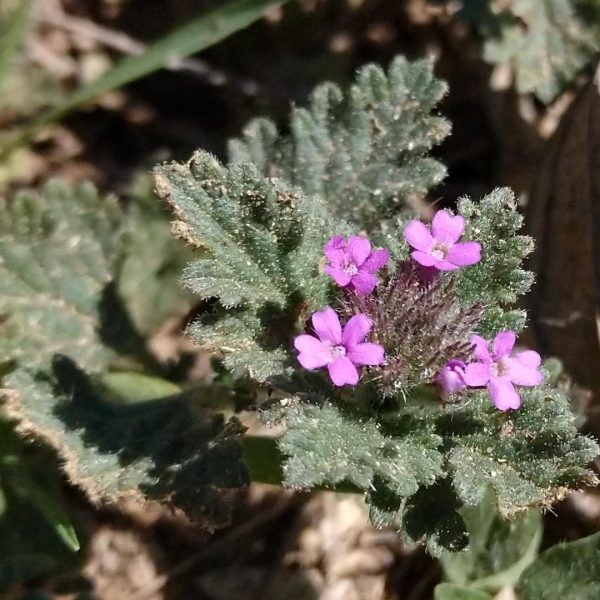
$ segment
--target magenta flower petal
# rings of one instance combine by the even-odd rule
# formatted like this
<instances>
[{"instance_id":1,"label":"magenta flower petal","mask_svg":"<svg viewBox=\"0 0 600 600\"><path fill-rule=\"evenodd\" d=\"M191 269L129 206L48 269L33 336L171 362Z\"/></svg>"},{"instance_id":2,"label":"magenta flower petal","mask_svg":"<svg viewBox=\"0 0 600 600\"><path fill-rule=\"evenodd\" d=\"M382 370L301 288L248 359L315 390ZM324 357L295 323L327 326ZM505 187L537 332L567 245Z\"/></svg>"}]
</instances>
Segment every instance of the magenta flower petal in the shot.
<instances>
[{"instance_id":1,"label":"magenta flower petal","mask_svg":"<svg viewBox=\"0 0 600 600\"><path fill-rule=\"evenodd\" d=\"M332 277L332 278L339 286L344 287L350 284L352 276L339 267L332 265L326 265L323 270L327 274Z\"/></svg>"},{"instance_id":2,"label":"magenta flower petal","mask_svg":"<svg viewBox=\"0 0 600 600\"><path fill-rule=\"evenodd\" d=\"M334 236L325 244L324 249L324 254L330 261L335 262L341 257L343 258L343 252L345 245L345 241L344 236L338 235L339 236Z\"/></svg>"},{"instance_id":3,"label":"magenta flower petal","mask_svg":"<svg viewBox=\"0 0 600 600\"><path fill-rule=\"evenodd\" d=\"M374 343L360 343L348 350L347 355L354 365L361 366L365 365L376 366L381 364L385 361L384 354L384 350L381 345Z\"/></svg>"},{"instance_id":4,"label":"magenta flower petal","mask_svg":"<svg viewBox=\"0 0 600 600\"><path fill-rule=\"evenodd\" d=\"M412 258L418 263L423 266L427 267L431 267L435 265L440 261L434 257L430 254L419 250L416 250L411 253Z\"/></svg>"},{"instance_id":5,"label":"magenta flower petal","mask_svg":"<svg viewBox=\"0 0 600 600\"><path fill-rule=\"evenodd\" d=\"M310 352L318 353L326 351L329 357L329 346L325 344L320 340L314 336L307 334L301 334L303 335L296 336L294 340L294 346L300 353L312 353Z\"/></svg>"},{"instance_id":6,"label":"magenta flower petal","mask_svg":"<svg viewBox=\"0 0 600 600\"><path fill-rule=\"evenodd\" d=\"M543 374L539 369L541 358L537 352L531 351L520 352L511 357L517 335L512 331L502 331L496 335L492 343L493 351L491 357L489 352L488 343L484 338L475 335L470 338L474 348L474 356L482 362L475 362L468 365L465 370L465 381L469 386L478 387L484 384L486 376L489 380L487 385L493 404L500 410L516 409L520 407L521 401L519 394L514 386L535 386L541 384L543 380Z\"/></svg>"},{"instance_id":7,"label":"magenta flower petal","mask_svg":"<svg viewBox=\"0 0 600 600\"><path fill-rule=\"evenodd\" d=\"M384 266L389 258L389 251L382 249L372 250L370 241L364 236L350 236L347 241L343 236L333 236L325 245L324 250L329 263L324 268L324 272L331 277L339 286L344 287L351 285L353 290L359 294L367 294L373 291L377 283L375 272Z\"/></svg>"},{"instance_id":8,"label":"magenta flower petal","mask_svg":"<svg viewBox=\"0 0 600 600\"><path fill-rule=\"evenodd\" d=\"M471 242L457 243L464 231L465 223L463 216L454 216L446 211L438 211L432 220L431 231L419 221L411 221L404 230L405 239L415 249L411 255L415 261L424 266L431 267L441 271L453 271L463 266L475 264L481 260L481 245L477 242Z\"/></svg>"},{"instance_id":9,"label":"magenta flower petal","mask_svg":"<svg viewBox=\"0 0 600 600\"><path fill-rule=\"evenodd\" d=\"M356 366L378 365L384 362L384 348L378 344L362 342L370 332L373 325L372 320L365 315L361 314L354 315L346 324L342 331L338 316L332 308L328 307L320 311L315 312L312 316L312 322L319 338L305 334L296 337L294 341L295 348L299 351L298 360L303 367L311 370L327 366L332 382L337 386L357 384L360 376Z\"/></svg>"},{"instance_id":10,"label":"magenta flower petal","mask_svg":"<svg viewBox=\"0 0 600 600\"><path fill-rule=\"evenodd\" d=\"M371 252L371 245L367 237L360 236L350 236L347 245L347 250L352 261L358 267L362 265L370 254Z\"/></svg>"},{"instance_id":11,"label":"magenta flower petal","mask_svg":"<svg viewBox=\"0 0 600 600\"><path fill-rule=\"evenodd\" d=\"M446 260L451 263L458 266L468 266L480 262L481 258L481 245L477 242L466 242L462 243L456 243L450 248L446 257Z\"/></svg>"},{"instance_id":12,"label":"magenta flower petal","mask_svg":"<svg viewBox=\"0 0 600 600\"><path fill-rule=\"evenodd\" d=\"M346 356L337 358L330 363L327 368L331 379L335 386L356 385L359 380L359 375L356 368L350 359Z\"/></svg>"},{"instance_id":13,"label":"magenta flower petal","mask_svg":"<svg viewBox=\"0 0 600 600\"><path fill-rule=\"evenodd\" d=\"M479 387L487 384L490 380L491 374L490 365L482 362L474 362L466 365L464 372L464 380L467 385L471 387Z\"/></svg>"},{"instance_id":14,"label":"magenta flower petal","mask_svg":"<svg viewBox=\"0 0 600 600\"><path fill-rule=\"evenodd\" d=\"M438 270L443 271L451 271L458 270L459 268L460 267L446 260L437 260L434 264L434 265Z\"/></svg>"},{"instance_id":15,"label":"magenta flower petal","mask_svg":"<svg viewBox=\"0 0 600 600\"><path fill-rule=\"evenodd\" d=\"M490 380L488 387L491 399L494 405L498 410L505 411L511 409L518 409L521 403L520 396L512 384L509 378L504 376L500 377L495 377Z\"/></svg>"},{"instance_id":16,"label":"magenta flower petal","mask_svg":"<svg viewBox=\"0 0 600 600\"><path fill-rule=\"evenodd\" d=\"M345 326L342 333L341 342L347 349L349 349L363 341L372 329L373 323L370 318L361 314L352 316Z\"/></svg>"},{"instance_id":17,"label":"magenta flower petal","mask_svg":"<svg viewBox=\"0 0 600 600\"><path fill-rule=\"evenodd\" d=\"M436 212L432 221L432 233L434 238L441 243L449 245L455 244L463 234L465 226L465 222L462 216L453 216L447 211L442 210Z\"/></svg>"},{"instance_id":18,"label":"magenta flower petal","mask_svg":"<svg viewBox=\"0 0 600 600\"><path fill-rule=\"evenodd\" d=\"M441 369L435 378L435 381L446 394L453 394L466 387L466 383L464 379L466 365L463 361L457 360L450 360L443 369Z\"/></svg>"},{"instance_id":19,"label":"magenta flower petal","mask_svg":"<svg viewBox=\"0 0 600 600\"><path fill-rule=\"evenodd\" d=\"M313 336L304 334L296 337L294 341L294 346L300 353L298 359L301 365L305 368L311 370L326 366L331 360L330 346L327 345Z\"/></svg>"},{"instance_id":20,"label":"magenta flower petal","mask_svg":"<svg viewBox=\"0 0 600 600\"><path fill-rule=\"evenodd\" d=\"M362 270L366 271L370 273L374 273L385 266L388 262L390 257L389 251L385 249L377 249L372 252L362 265Z\"/></svg>"},{"instance_id":21,"label":"magenta flower petal","mask_svg":"<svg viewBox=\"0 0 600 600\"><path fill-rule=\"evenodd\" d=\"M377 285L378 280L376 276L370 273L366 272L359 272L357 275L353 276L351 281L354 291L359 295L365 295L371 293Z\"/></svg>"},{"instance_id":22,"label":"magenta flower petal","mask_svg":"<svg viewBox=\"0 0 600 600\"><path fill-rule=\"evenodd\" d=\"M492 358L489 352L488 346L488 342L482 337L478 335L472 335L470 339L471 344L473 345L475 358L485 363L489 363L492 362Z\"/></svg>"},{"instance_id":23,"label":"magenta flower petal","mask_svg":"<svg viewBox=\"0 0 600 600\"><path fill-rule=\"evenodd\" d=\"M429 230L421 221L415 220L409 222L404 231L404 236L406 240L411 246L417 250L428 254L432 249L434 245L434 240Z\"/></svg>"},{"instance_id":24,"label":"magenta flower petal","mask_svg":"<svg viewBox=\"0 0 600 600\"><path fill-rule=\"evenodd\" d=\"M532 386L536 386L542 383L544 378L542 372L537 369L525 366L515 358L504 358L502 362L505 368L504 374L515 384L518 385L531 387Z\"/></svg>"},{"instance_id":25,"label":"magenta flower petal","mask_svg":"<svg viewBox=\"0 0 600 600\"><path fill-rule=\"evenodd\" d=\"M332 308L328 307L320 311L315 312L312 316L312 324L322 342L329 342L336 345L342 344L341 343L342 328L338 316Z\"/></svg>"},{"instance_id":26,"label":"magenta flower petal","mask_svg":"<svg viewBox=\"0 0 600 600\"><path fill-rule=\"evenodd\" d=\"M541 365L541 356L536 352L532 350L517 352L513 357L514 359L524 366L535 369Z\"/></svg>"},{"instance_id":27,"label":"magenta flower petal","mask_svg":"<svg viewBox=\"0 0 600 600\"><path fill-rule=\"evenodd\" d=\"M512 331L502 331L495 336L492 345L494 358L498 359L504 356L509 356L514 347L516 340L516 334Z\"/></svg>"}]
</instances>

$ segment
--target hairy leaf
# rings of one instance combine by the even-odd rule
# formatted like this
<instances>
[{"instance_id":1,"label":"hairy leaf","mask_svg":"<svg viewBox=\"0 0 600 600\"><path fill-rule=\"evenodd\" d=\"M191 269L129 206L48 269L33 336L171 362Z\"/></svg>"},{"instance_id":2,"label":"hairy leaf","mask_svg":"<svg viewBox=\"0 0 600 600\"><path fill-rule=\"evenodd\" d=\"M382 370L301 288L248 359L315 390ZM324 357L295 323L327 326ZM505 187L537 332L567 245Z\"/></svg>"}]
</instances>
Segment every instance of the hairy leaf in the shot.
<instances>
[{"instance_id":1,"label":"hairy leaf","mask_svg":"<svg viewBox=\"0 0 600 600\"><path fill-rule=\"evenodd\" d=\"M522 261L533 251L533 241L529 237L517 234L523 223L523 218L518 211L514 194L509 188L498 188L476 203L466 198L459 200L458 209L467 222L464 239L478 241L482 246L482 259L478 264L460 270L457 276L458 283L457 293L463 303L468 304L483 302L486 309L478 330L482 335L490 336L503 329L522 330L525 322L525 312L507 308L515 303L519 297L527 292L533 283L533 274L522 269Z\"/></svg>"},{"instance_id":2,"label":"hairy leaf","mask_svg":"<svg viewBox=\"0 0 600 600\"><path fill-rule=\"evenodd\" d=\"M549 103L564 89L573 83L580 72L592 63L600 48L598 37L600 30L600 21L597 14L593 14L592 3L579 0L514 0L510 2L482 2L478 0L462 0L463 8L458 14L467 20L475 22L484 38L484 56L488 62L503 64L508 62L514 70L517 90L522 93L534 93L542 102Z\"/></svg>"},{"instance_id":3,"label":"hairy leaf","mask_svg":"<svg viewBox=\"0 0 600 600\"><path fill-rule=\"evenodd\" d=\"M324 243L332 233L345 229L341 224L338 228L316 197L308 197L290 188L284 182L263 178L252 164L241 164L226 168L208 153L198 152L186 166L174 163L155 168L156 185L160 195L169 203L175 214L174 231L190 243L208 250L186 268L183 277L184 284L205 299L218 298L220 306L214 307L189 329L192 334L201 344L224 351L226 364L231 368L249 368L256 379L264 379L273 374L284 372L293 333L307 317L310 310L327 304L328 278L319 273L318 265ZM237 307L224 312L220 307Z\"/></svg>"},{"instance_id":4,"label":"hairy leaf","mask_svg":"<svg viewBox=\"0 0 600 600\"><path fill-rule=\"evenodd\" d=\"M123 225L124 230L123 243L123 259L119 264L117 280L118 294L122 298L136 330L142 334L146 335L152 332L169 318L185 312L192 305L192 296L177 283L184 265L194 257L192 251L173 238L170 231L169 214L164 207L153 195L151 189L141 189L142 193L130 201Z\"/></svg>"},{"instance_id":5,"label":"hairy leaf","mask_svg":"<svg viewBox=\"0 0 600 600\"><path fill-rule=\"evenodd\" d=\"M242 450L238 439L243 429L235 419L227 423L220 417L206 415L203 409L201 393L191 391L180 395L122 406L105 401L88 378L71 360L57 356L53 362L53 378L41 377L21 369L10 375L6 382L10 389L2 395L5 409L23 435L41 439L54 447L64 465L65 473L72 483L82 488L93 502L112 501L125 497L148 498L164 501L189 513L209 526L218 526L228 521L229 507L220 492L247 484L247 473L241 461Z\"/></svg>"},{"instance_id":6,"label":"hairy leaf","mask_svg":"<svg viewBox=\"0 0 600 600\"><path fill-rule=\"evenodd\" d=\"M600 532L588 537L569 543L559 544L543 552L524 573L518 586L519 597L523 600L563 600L567 599L588 600L596 600L600 594L600 582L598 578L598 566L600 562Z\"/></svg>"},{"instance_id":7,"label":"hairy leaf","mask_svg":"<svg viewBox=\"0 0 600 600\"><path fill-rule=\"evenodd\" d=\"M233 164L253 163L264 176L277 177L301 188L305 194L321 196L336 215L355 222L361 227L368 227L395 210L412 194L422 195L445 176L445 167L426 155L432 147L440 143L449 132L448 122L431 114L447 89L445 84L434 77L431 61L408 62L402 58L396 58L386 72L376 65L364 66L358 73L355 82L345 94L335 84L325 83L316 88L310 99L308 108L297 108L292 112L289 135L281 135L269 119L257 119L247 126L241 139L230 142L230 157Z\"/></svg>"},{"instance_id":8,"label":"hairy leaf","mask_svg":"<svg viewBox=\"0 0 600 600\"><path fill-rule=\"evenodd\" d=\"M395 496L406 497L415 493L420 485L432 483L441 471L441 455L438 449L441 439L432 433L417 432L400 437L385 436L375 421L361 418L351 412L343 412L330 403L318 405L296 400L286 411L287 430L279 442L280 450L289 457L284 467L285 483L290 486L304 488L319 485L333 487L343 482L352 484L365 491L372 490L375 477L386 484Z\"/></svg>"},{"instance_id":9,"label":"hairy leaf","mask_svg":"<svg viewBox=\"0 0 600 600\"><path fill-rule=\"evenodd\" d=\"M450 436L462 419L470 418L469 428L460 432L460 437L454 437L455 445L448 453L448 461L458 495L466 505L476 505L484 499L488 485L496 494L500 514L510 516L531 506L548 506L555 500L564 496L568 489L595 482L595 476L586 466L598 455L598 446L593 440L578 434L567 398L557 390L543 386L536 388L524 388L520 390L523 402L521 408L507 419L500 419L498 413L489 404L487 393L481 392L479 399L471 399L471 409L460 409L455 413L456 423L446 422Z\"/></svg>"},{"instance_id":10,"label":"hairy leaf","mask_svg":"<svg viewBox=\"0 0 600 600\"><path fill-rule=\"evenodd\" d=\"M503 415L492 406L486 392L477 392L465 403L439 407L426 398L404 402L393 412L359 414L338 408L331 402L317 404L297 399L269 412L281 415L288 428L278 445L287 458L284 465L285 483L297 487L344 487L347 483L366 492L372 521L379 526L395 524L411 541L425 540L431 553L438 555L443 548L455 551L465 546L468 539L464 521L471 518L470 511L485 502L491 490L493 501L488 512L511 518L531 507L546 507L569 491L597 480L587 465L598 453L598 446L590 439L577 433L567 399L561 392L545 387L521 390L523 404L519 412ZM494 532L511 531L511 525L502 526L500 519ZM497 561L500 550L493 550ZM527 563L519 563L521 571Z\"/></svg>"},{"instance_id":11,"label":"hairy leaf","mask_svg":"<svg viewBox=\"0 0 600 600\"><path fill-rule=\"evenodd\" d=\"M25 361L29 367L47 368L53 354L62 352L74 354L85 368L98 371L107 364L112 352L99 342L98 331L103 317L101 299L112 278L119 248L121 212L114 199L100 197L90 184L74 188L57 181L47 185L40 196L32 193L22 193L10 202L0 201L0 314L4 317L3 334L0 338L0 351L4 356Z\"/></svg>"}]
</instances>

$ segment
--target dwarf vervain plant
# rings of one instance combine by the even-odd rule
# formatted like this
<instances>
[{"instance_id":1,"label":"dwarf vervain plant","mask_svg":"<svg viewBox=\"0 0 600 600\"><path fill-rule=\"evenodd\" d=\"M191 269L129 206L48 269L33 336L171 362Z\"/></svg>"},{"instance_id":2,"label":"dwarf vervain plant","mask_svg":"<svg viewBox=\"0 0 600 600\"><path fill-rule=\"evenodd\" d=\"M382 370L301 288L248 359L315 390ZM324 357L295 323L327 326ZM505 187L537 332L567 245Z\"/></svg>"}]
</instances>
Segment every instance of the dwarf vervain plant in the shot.
<instances>
[{"instance_id":1,"label":"dwarf vervain plant","mask_svg":"<svg viewBox=\"0 0 600 600\"><path fill-rule=\"evenodd\" d=\"M61 205L71 193L60 186L48 188L45 205L24 196L2 209L13 221L0 248L2 281L11 281L2 308L10 336L1 349L12 362L5 380L4 407L20 433L49 442L62 457L67 475L95 501L131 496L161 499L214 527L227 521L227 503L222 491L247 484L249 471L277 473L283 455L282 484L293 487L338 489L364 494L374 524L395 526L409 540L424 540L432 553L463 548L469 543L464 510L489 501L504 519L533 507L546 507L571 490L596 481L587 465L599 452L594 441L577 433L567 397L548 382L539 354L519 346L517 337L526 315L512 306L533 282L521 265L533 242L519 233L522 223L513 193L498 189L479 201L460 199L456 211L438 210L429 225L410 213L408 200L441 180L445 169L426 153L448 133L448 124L432 112L446 87L434 78L431 63L395 60L388 70L366 66L346 93L328 83L315 91L307 109L296 109L285 136L267 119L252 123L232 146L226 164L200 150L186 163L161 164L154 171L156 189L174 215L171 231L183 241L180 252L195 253L182 273L182 283L203 302L187 333L215 354L232 375L209 384L174 389L157 378L141 402L116 404L109 394L114 369L144 371L155 378L167 376L148 354L143 322L150 309L133 305L124 267L169 286L173 281L155 259L132 265L129 253L173 248L135 235L138 213L83 188L81 206L64 220ZM250 397L267 424L284 423L285 432L259 460L238 419L216 416L205 408L208 396L237 400ZM71 334L57 341L55 323ZM19 279L16 265L33 264ZM61 269L48 267L61 254Z\"/></svg>"}]
</instances>

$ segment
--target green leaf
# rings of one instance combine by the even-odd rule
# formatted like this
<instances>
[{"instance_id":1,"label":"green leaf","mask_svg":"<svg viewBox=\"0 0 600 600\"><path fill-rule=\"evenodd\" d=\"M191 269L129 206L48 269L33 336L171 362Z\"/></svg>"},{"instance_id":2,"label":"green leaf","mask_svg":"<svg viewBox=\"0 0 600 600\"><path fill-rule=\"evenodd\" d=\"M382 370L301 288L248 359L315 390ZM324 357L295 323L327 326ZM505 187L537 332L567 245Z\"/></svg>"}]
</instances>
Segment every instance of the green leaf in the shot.
<instances>
[{"instance_id":1,"label":"green leaf","mask_svg":"<svg viewBox=\"0 0 600 600\"><path fill-rule=\"evenodd\" d=\"M243 440L244 454L244 461L248 468L251 481L276 485L281 485L284 480L284 476L282 466L284 458L278 447L276 439L268 437L250 436L244 436Z\"/></svg>"},{"instance_id":2,"label":"green leaf","mask_svg":"<svg viewBox=\"0 0 600 600\"><path fill-rule=\"evenodd\" d=\"M467 545L469 540L464 520L459 513L460 501L457 497L448 479L440 479L432 486L420 488L407 502L402 515L402 531L413 542L425 541L429 552L432 556L439 557L444 550L457 551L464 549Z\"/></svg>"},{"instance_id":3,"label":"green leaf","mask_svg":"<svg viewBox=\"0 0 600 600\"><path fill-rule=\"evenodd\" d=\"M53 181L45 186L39 195L29 192L20 194L10 201L0 201L0 314L5 319L0 344L2 355L32 367L47 369L54 353L75 354L82 367L95 372L104 370L117 353L132 356L145 366L155 366L147 352L142 334L149 334L168 317L181 315L190 305L191 297L176 283L180 270L191 254L171 237L167 218L159 201L138 198L130 202L125 213L113 197L101 197L90 183L75 187L60 181Z\"/></svg>"},{"instance_id":4,"label":"green leaf","mask_svg":"<svg viewBox=\"0 0 600 600\"><path fill-rule=\"evenodd\" d=\"M172 208L176 219L172 229L188 242L208 250L185 269L183 276L184 284L205 299L217 298L222 307L237 307L226 312L215 306L189 329L198 343L225 351L225 364L230 368L249 368L255 378L262 380L274 374L285 372L292 335L312 310L327 303L328 278L319 273L318 265L324 243L337 227L317 198L305 196L276 180L263 178L252 165L236 165L228 169L207 153L198 152L186 166L174 163L155 168L156 189Z\"/></svg>"},{"instance_id":5,"label":"green leaf","mask_svg":"<svg viewBox=\"0 0 600 600\"><path fill-rule=\"evenodd\" d=\"M43 126L60 119L75 109L100 95L122 87L136 80L163 68L174 61L196 53L216 44L235 32L245 28L262 17L268 8L282 4L286 0L230 0L208 13L194 19L152 44L141 54L125 58L119 64L97 79L78 89L57 106L42 115L22 132L0 155L0 159L11 149L30 140Z\"/></svg>"},{"instance_id":6,"label":"green leaf","mask_svg":"<svg viewBox=\"0 0 600 600\"><path fill-rule=\"evenodd\" d=\"M30 0L20 0L17 7L10 11L8 16L4 15L0 9L0 26L1 30L0 39L0 108L2 108L4 95L3 84L11 65L12 58L19 45L22 41L25 33L32 1Z\"/></svg>"},{"instance_id":7,"label":"green leaf","mask_svg":"<svg viewBox=\"0 0 600 600\"><path fill-rule=\"evenodd\" d=\"M477 506L463 506L459 511L465 521L469 535L469 550L458 553L443 552L441 560L446 576L452 583L465 585L495 593L507 586L514 586L518 581L523 571L535 560L541 541L543 527L540 511L532 510L521 513L510 520L503 519L498 515L496 498L492 489L488 487L488 492Z\"/></svg>"},{"instance_id":8,"label":"green leaf","mask_svg":"<svg viewBox=\"0 0 600 600\"><path fill-rule=\"evenodd\" d=\"M321 196L336 215L356 223L360 228L369 227L388 214L396 210L410 195L421 195L444 178L446 168L426 154L449 134L448 121L431 114L447 89L446 85L434 77L431 61L408 63L404 58L396 58L386 72L376 65L369 65L359 70L354 84L345 94L336 85L328 83L318 86L312 94L307 108L297 108L292 111L289 135L281 135L269 119L257 119L247 126L241 139L230 142L230 159L233 164L252 162L264 176L281 178L290 184L300 187L305 194Z\"/></svg>"},{"instance_id":9,"label":"green leaf","mask_svg":"<svg viewBox=\"0 0 600 600\"><path fill-rule=\"evenodd\" d=\"M29 503L40 512L66 546L73 551L79 551L80 545L75 530L64 510L59 502L33 479L32 475L26 465L17 460L10 460L10 457L3 457L2 472L5 485L10 486L12 494L22 502Z\"/></svg>"},{"instance_id":10,"label":"green leaf","mask_svg":"<svg viewBox=\"0 0 600 600\"><path fill-rule=\"evenodd\" d=\"M42 575L48 575L62 569L73 566L80 543L62 494L62 480L55 458L49 449L20 440L14 431L13 425L2 418L0 422L0 494L3 499L3 507L0 513L0 593L11 582L18 582Z\"/></svg>"},{"instance_id":11,"label":"green leaf","mask_svg":"<svg viewBox=\"0 0 600 600\"><path fill-rule=\"evenodd\" d=\"M119 405L108 402L100 395L86 375L65 357L56 357L53 363L53 379L42 378L24 370L17 370L7 378L7 384L13 391L4 394L5 410L16 423L21 434L45 441L57 451L69 480L83 490L92 502L111 501L126 497L142 500L148 498L167 502L212 527L227 523L230 509L220 492L247 484L247 473L241 461L242 449L238 439L243 429L235 419L226 423L222 417L207 415L202 403L202 393L194 390L174 396L127 405Z\"/></svg>"},{"instance_id":12,"label":"green leaf","mask_svg":"<svg viewBox=\"0 0 600 600\"><path fill-rule=\"evenodd\" d=\"M11 585L28 582L37 578L55 575L74 570L80 563L80 554L73 551L57 538L55 530L43 515L26 503L19 503L15 501L12 506L0 519L0 594L5 595Z\"/></svg>"},{"instance_id":13,"label":"green leaf","mask_svg":"<svg viewBox=\"0 0 600 600\"><path fill-rule=\"evenodd\" d=\"M581 71L592 64L599 51L598 35L600 31L598 16L593 14L592 3L573 0L514 0L495 9L492 3L484 3L479 0L462 0L463 8L459 15L476 23L484 39L484 57L488 62L511 65L515 73L517 91L524 93L534 93L542 102L549 103L565 88L572 85Z\"/></svg>"},{"instance_id":14,"label":"green leaf","mask_svg":"<svg viewBox=\"0 0 600 600\"><path fill-rule=\"evenodd\" d=\"M185 264L193 259L193 252L174 239L170 230L170 215L155 197L149 183L129 202L123 224L124 232L122 243L123 260L119 264L117 278L117 290L125 305L128 313L136 330L145 336L153 332L169 318L183 314L192 306L192 295L181 287L178 281Z\"/></svg>"},{"instance_id":15,"label":"green leaf","mask_svg":"<svg viewBox=\"0 0 600 600\"><path fill-rule=\"evenodd\" d=\"M600 581L598 577L598 565L600 565L600 532L574 542L559 544L545 551L529 567L523 574L518 587L519 599L524 600L596 600L600 595Z\"/></svg>"},{"instance_id":16,"label":"green leaf","mask_svg":"<svg viewBox=\"0 0 600 600\"><path fill-rule=\"evenodd\" d=\"M486 392L482 392L479 398L471 401L474 412L471 418L480 420L480 427L473 426L469 433L464 430L448 453L448 464L457 494L466 505L473 506L483 501L489 485L495 491L500 515L511 516L532 506L549 506L555 499L563 496L567 489L594 482L596 477L586 466L598 455L598 446L593 440L578 434L567 398L560 392L544 386L534 388L520 388L523 405L507 419L490 407Z\"/></svg>"},{"instance_id":17,"label":"green leaf","mask_svg":"<svg viewBox=\"0 0 600 600\"><path fill-rule=\"evenodd\" d=\"M436 586L434 590L434 600L493 600L491 596L484 592L464 586L455 585L455 584L442 583Z\"/></svg>"},{"instance_id":18,"label":"green leaf","mask_svg":"<svg viewBox=\"0 0 600 600\"><path fill-rule=\"evenodd\" d=\"M465 197L458 201L458 212L465 218L467 225L463 239L477 241L482 245L482 260L478 264L465 269L461 269L457 276L457 293L460 300L466 305L482 301L486 308L483 318L479 326L479 332L485 336L491 336L502 329L521 330L525 323L525 312L509 308L524 294L530 289L533 282L533 274L522 268L523 260L533 251L533 241L529 236L517 235L523 224L523 218L519 212L514 194L509 188L499 188L484 197L477 204Z\"/></svg>"},{"instance_id":19,"label":"green leaf","mask_svg":"<svg viewBox=\"0 0 600 600\"><path fill-rule=\"evenodd\" d=\"M496 590L506 581L514 582L534 556L539 542L538 517L524 512L531 507L547 507L571 490L597 481L588 465L598 454L598 446L593 440L578 434L567 398L560 391L543 386L520 390L523 403L519 411L508 414L498 412L491 403L486 391L476 392L465 403L437 406L428 396L408 398L392 410L355 412L346 408L349 397L342 393L326 402L302 394L266 412L269 422L285 422L286 431L279 441L279 448L286 457L284 465L284 483L293 487L367 491L371 520L378 526L395 525L409 540L426 542L429 551L437 556L445 549L454 552L466 546L468 539L466 523L470 523L474 532L474 554L464 555L468 574L454 581L462 584L472 577L482 590ZM491 493L493 500L487 509L489 520L476 515ZM363 401L361 395L352 397L357 410Z\"/></svg>"},{"instance_id":20,"label":"green leaf","mask_svg":"<svg viewBox=\"0 0 600 600\"><path fill-rule=\"evenodd\" d=\"M112 278L119 248L121 212L114 198L101 198L91 184L75 188L56 181L45 186L42 194L22 193L9 202L0 200L0 312L7 320L3 325L4 331L0 339L0 352L3 356L24 361L30 367L48 368L52 354L62 352L76 354L80 363L87 369L100 370L106 366L112 353L99 339L98 330L103 319L102 300Z\"/></svg>"},{"instance_id":21,"label":"green leaf","mask_svg":"<svg viewBox=\"0 0 600 600\"><path fill-rule=\"evenodd\" d=\"M376 422L339 409L329 402L317 405L294 399L285 411L286 432L279 441L279 447L282 453L288 457L284 467L285 484L293 487L304 488L317 486L334 487L344 483L352 485L368 493L385 485L395 497L407 497L415 493L421 484L430 485L441 472L443 458L438 449L441 439L437 436L423 430L393 437L384 435Z\"/></svg>"},{"instance_id":22,"label":"green leaf","mask_svg":"<svg viewBox=\"0 0 600 600\"><path fill-rule=\"evenodd\" d=\"M379 432L377 425L372 421L363 421L343 414L331 404L320 406L296 402L292 408L286 411L286 420L287 430L279 442L280 451L288 457L284 467L285 482L289 487L308 488L317 485L329 485L333 487L342 482L348 482L363 490L368 490L375 473L385 441Z\"/></svg>"},{"instance_id":23,"label":"green leaf","mask_svg":"<svg viewBox=\"0 0 600 600\"><path fill-rule=\"evenodd\" d=\"M156 377L134 372L111 372L103 374L98 378L102 387L110 398L125 403L132 403L155 399L156 398L175 395L181 392L181 388L177 385L169 381Z\"/></svg>"}]
</instances>

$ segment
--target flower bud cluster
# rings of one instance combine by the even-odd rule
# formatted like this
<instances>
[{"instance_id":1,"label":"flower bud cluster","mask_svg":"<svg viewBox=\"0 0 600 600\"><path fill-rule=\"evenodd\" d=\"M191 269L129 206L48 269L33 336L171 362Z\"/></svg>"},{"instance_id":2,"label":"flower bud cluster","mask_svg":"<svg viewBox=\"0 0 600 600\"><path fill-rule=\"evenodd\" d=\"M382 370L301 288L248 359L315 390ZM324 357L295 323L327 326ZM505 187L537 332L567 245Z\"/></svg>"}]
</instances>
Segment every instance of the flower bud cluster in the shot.
<instances>
[{"instance_id":1,"label":"flower bud cluster","mask_svg":"<svg viewBox=\"0 0 600 600\"><path fill-rule=\"evenodd\" d=\"M388 274L389 252L384 248L373 249L368 238L361 236L334 236L325 244L324 251L327 262L323 272L346 292L340 308L350 317L343 325L333 307L325 307L312 315L311 322L315 333L296 336L294 343L301 366L309 370L325 368L334 386L358 385L363 367L372 367L384 387L420 382L433 383L445 397L473 388L487 387L494 406L501 411L519 408L521 402L517 386L538 386L543 380L540 355L532 350L514 352L516 334L512 331L501 331L490 342L473 333L483 310L481 305L460 307L454 298L452 281L446 274L481 262L482 247L477 241L461 241L465 228L464 218L442 210L434 215L430 228L418 220L410 221L404 231L404 238L412 248L411 259L396 265ZM377 275L384 268L383 282Z\"/></svg>"}]
</instances>

